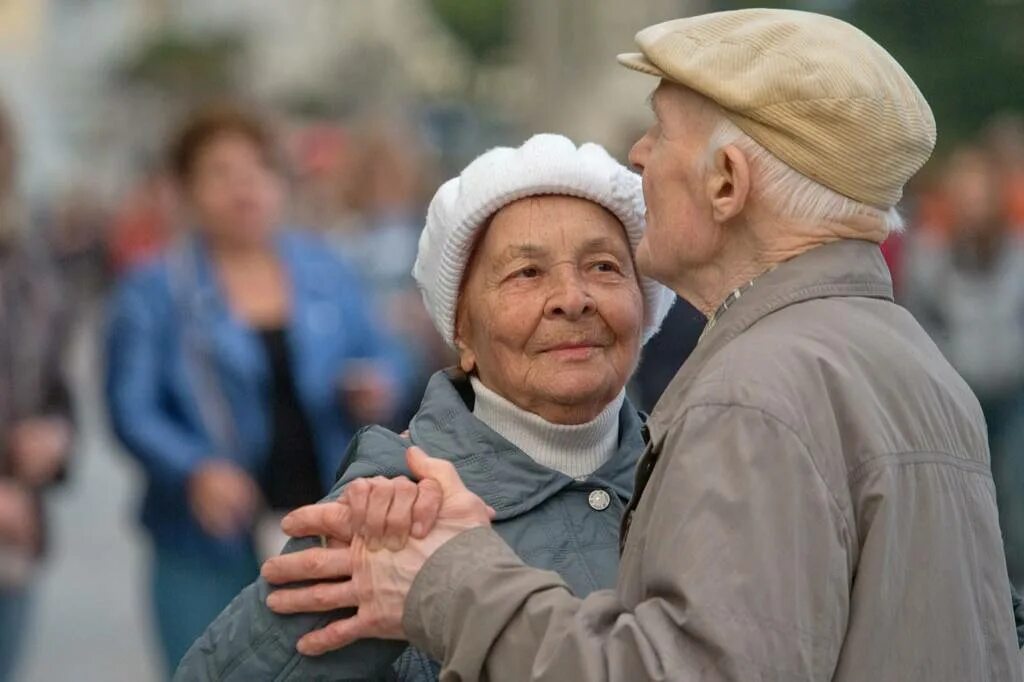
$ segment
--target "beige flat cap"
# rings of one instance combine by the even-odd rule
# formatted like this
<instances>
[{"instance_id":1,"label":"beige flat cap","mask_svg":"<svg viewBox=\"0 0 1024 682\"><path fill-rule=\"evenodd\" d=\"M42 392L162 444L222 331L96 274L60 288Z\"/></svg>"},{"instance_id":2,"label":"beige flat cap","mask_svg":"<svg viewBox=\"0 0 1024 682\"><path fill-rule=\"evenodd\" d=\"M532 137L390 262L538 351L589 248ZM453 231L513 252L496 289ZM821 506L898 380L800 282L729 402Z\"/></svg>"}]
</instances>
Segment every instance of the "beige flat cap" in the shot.
<instances>
[{"instance_id":1,"label":"beige flat cap","mask_svg":"<svg viewBox=\"0 0 1024 682\"><path fill-rule=\"evenodd\" d=\"M899 201L904 184L928 159L935 145L936 128L931 109L911 78L887 51L858 29L836 18L808 12L766 9L753 9L715 13L669 21L643 29L635 37L642 52L618 55L619 62L632 69L686 86L717 102L737 126L797 171L852 199L887 210Z\"/></svg>"}]
</instances>

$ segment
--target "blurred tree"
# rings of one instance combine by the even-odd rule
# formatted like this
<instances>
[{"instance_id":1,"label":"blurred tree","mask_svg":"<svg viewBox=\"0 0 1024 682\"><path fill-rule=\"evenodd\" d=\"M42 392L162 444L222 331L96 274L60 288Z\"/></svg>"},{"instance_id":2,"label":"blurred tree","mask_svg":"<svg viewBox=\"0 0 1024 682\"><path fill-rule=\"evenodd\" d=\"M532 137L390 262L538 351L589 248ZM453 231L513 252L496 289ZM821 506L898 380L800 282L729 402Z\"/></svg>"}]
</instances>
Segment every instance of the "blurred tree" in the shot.
<instances>
[{"instance_id":1,"label":"blurred tree","mask_svg":"<svg viewBox=\"0 0 1024 682\"><path fill-rule=\"evenodd\" d=\"M834 15L847 20L859 27L890 51L914 79L931 105L938 123L940 146L946 148L975 133L994 113L1004 110L1024 111L1024 40L1021 28L1024 24L1024 0L793 0L771 3L776 7L817 11ZM715 4L718 10L762 6L766 3L740 0L718 0Z\"/></svg>"},{"instance_id":2,"label":"blurred tree","mask_svg":"<svg viewBox=\"0 0 1024 682\"><path fill-rule=\"evenodd\" d=\"M237 61L244 48L244 41L240 36L233 34L192 35L169 30L158 33L125 59L115 73L115 79L127 84L149 86L168 94L189 99L229 93L234 90L236 83Z\"/></svg>"},{"instance_id":3,"label":"blurred tree","mask_svg":"<svg viewBox=\"0 0 1024 682\"><path fill-rule=\"evenodd\" d=\"M508 47L512 34L510 22L511 18L510 3L506 0L430 0L430 6L445 25L463 44L477 61L488 61L496 54Z\"/></svg>"}]
</instances>

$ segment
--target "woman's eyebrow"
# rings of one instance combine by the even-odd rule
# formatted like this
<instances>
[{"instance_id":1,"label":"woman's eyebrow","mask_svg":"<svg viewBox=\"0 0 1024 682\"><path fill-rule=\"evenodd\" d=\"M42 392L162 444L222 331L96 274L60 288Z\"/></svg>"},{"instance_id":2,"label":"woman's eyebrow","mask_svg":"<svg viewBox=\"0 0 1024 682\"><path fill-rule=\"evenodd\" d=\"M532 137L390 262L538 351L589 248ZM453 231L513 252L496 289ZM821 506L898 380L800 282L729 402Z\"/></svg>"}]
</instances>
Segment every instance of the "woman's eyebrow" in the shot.
<instances>
[{"instance_id":1,"label":"woman's eyebrow","mask_svg":"<svg viewBox=\"0 0 1024 682\"><path fill-rule=\"evenodd\" d=\"M600 251L605 251L615 253L622 252L625 246L618 241L605 236L590 238L581 245L580 251L585 253Z\"/></svg>"},{"instance_id":2,"label":"woman's eyebrow","mask_svg":"<svg viewBox=\"0 0 1024 682\"><path fill-rule=\"evenodd\" d=\"M545 247L535 244L525 243L513 244L506 248L502 254L503 260L510 260L522 257L536 257L545 255L548 251Z\"/></svg>"}]
</instances>

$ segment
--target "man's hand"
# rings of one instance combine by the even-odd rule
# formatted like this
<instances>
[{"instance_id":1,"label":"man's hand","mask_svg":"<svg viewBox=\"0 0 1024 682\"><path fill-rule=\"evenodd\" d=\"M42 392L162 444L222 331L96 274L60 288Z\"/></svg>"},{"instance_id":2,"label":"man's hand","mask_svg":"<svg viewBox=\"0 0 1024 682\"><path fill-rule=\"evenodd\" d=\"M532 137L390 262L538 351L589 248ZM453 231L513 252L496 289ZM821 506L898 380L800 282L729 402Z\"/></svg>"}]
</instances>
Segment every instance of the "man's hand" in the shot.
<instances>
[{"instance_id":1,"label":"man's hand","mask_svg":"<svg viewBox=\"0 0 1024 682\"><path fill-rule=\"evenodd\" d=\"M40 530L34 501L29 491L19 484L7 479L0 479L0 545L12 545L28 549L37 546Z\"/></svg>"},{"instance_id":2,"label":"man's hand","mask_svg":"<svg viewBox=\"0 0 1024 682\"><path fill-rule=\"evenodd\" d=\"M47 484L56 478L65 462L71 443L71 427L67 420L57 417L41 417L29 419L16 423L11 431L9 444L13 475L28 486L37 487Z\"/></svg>"},{"instance_id":3,"label":"man's hand","mask_svg":"<svg viewBox=\"0 0 1024 682\"><path fill-rule=\"evenodd\" d=\"M237 534L251 524L260 499L260 493L256 484L248 474L236 465L226 460L210 460L199 467L189 479L188 494L190 505L193 513L205 531L215 537L224 538Z\"/></svg>"},{"instance_id":4,"label":"man's hand","mask_svg":"<svg viewBox=\"0 0 1024 682\"><path fill-rule=\"evenodd\" d=\"M357 489L356 505L365 511L355 511L349 494L352 484L347 487L343 501L336 505L314 505L325 509L303 508L286 517L283 527L288 534L295 536L332 536L343 544L325 550L334 554L309 554L303 567L300 559L294 559L286 565L279 562L287 557L278 557L270 571L271 578L306 579L315 562L325 577L333 570L348 568L352 579L325 587L314 586L320 593L311 592L303 596L302 606L319 604L324 608L302 610L326 610L345 607L357 607L355 617L336 621L301 638L297 649L305 655L320 655L365 637L403 639L402 620L405 598L418 572L429 557L447 541L464 530L489 524L494 512L478 497L466 489L451 463L429 457L415 446L406 453L410 469L421 481L415 488L431 491L436 483L441 498L434 527L429 530L429 520L424 517L432 509L431 492L426 492L418 521L423 525L413 529L419 495L409 503L412 490L403 479L369 479ZM267 604L274 610L284 613L296 603L288 601L293 594L282 598L271 597ZM402 550L370 549L369 542L374 539L394 547L403 539L407 542ZM346 539L351 540L346 553L342 547ZM267 577L269 561L263 569Z\"/></svg>"},{"instance_id":5,"label":"man's hand","mask_svg":"<svg viewBox=\"0 0 1024 682\"><path fill-rule=\"evenodd\" d=\"M347 580L351 575L351 540L358 535L372 550L384 546L397 551L404 546L411 533L420 540L432 529L441 505L441 487L434 479L425 479L418 484L404 477L392 479L378 477L371 479L357 479L346 486L338 501L305 506L293 512L282 521L282 530L294 537L320 536L326 540L325 545L272 558L264 564L261 574L268 583L279 586L301 582L316 581L313 585L278 589L268 597L267 604L274 612L282 614L322 612L356 606L354 584Z\"/></svg>"},{"instance_id":6,"label":"man's hand","mask_svg":"<svg viewBox=\"0 0 1024 682\"><path fill-rule=\"evenodd\" d=\"M397 407L398 393L391 378L378 364L372 361L351 361L346 367L340 383L341 398L349 413L358 423L367 424L386 422L392 417Z\"/></svg>"}]
</instances>

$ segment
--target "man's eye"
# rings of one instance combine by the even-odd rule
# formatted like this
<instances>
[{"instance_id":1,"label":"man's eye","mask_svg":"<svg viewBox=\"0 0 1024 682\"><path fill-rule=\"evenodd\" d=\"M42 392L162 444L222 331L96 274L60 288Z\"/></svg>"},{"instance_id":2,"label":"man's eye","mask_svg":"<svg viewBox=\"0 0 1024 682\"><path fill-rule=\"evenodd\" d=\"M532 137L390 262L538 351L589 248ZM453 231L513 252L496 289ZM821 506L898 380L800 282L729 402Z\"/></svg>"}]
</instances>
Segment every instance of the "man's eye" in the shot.
<instances>
[{"instance_id":1,"label":"man's eye","mask_svg":"<svg viewBox=\"0 0 1024 682\"><path fill-rule=\"evenodd\" d=\"M600 272L612 273L616 273L620 271L620 270L617 264L611 261L602 261L594 264L594 268Z\"/></svg>"}]
</instances>

